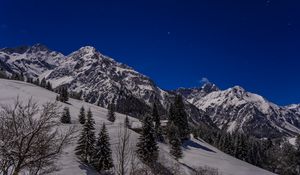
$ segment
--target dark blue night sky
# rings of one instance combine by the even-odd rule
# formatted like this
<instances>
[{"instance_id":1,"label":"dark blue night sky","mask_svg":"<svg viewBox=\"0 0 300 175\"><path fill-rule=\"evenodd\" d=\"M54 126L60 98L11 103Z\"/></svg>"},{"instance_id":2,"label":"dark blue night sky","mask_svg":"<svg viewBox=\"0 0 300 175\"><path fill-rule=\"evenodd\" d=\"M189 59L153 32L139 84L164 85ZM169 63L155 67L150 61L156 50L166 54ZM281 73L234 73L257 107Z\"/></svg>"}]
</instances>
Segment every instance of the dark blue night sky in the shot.
<instances>
[{"instance_id":1,"label":"dark blue night sky","mask_svg":"<svg viewBox=\"0 0 300 175\"><path fill-rule=\"evenodd\" d=\"M240 85L249 91L261 94L271 101L283 105L300 102L300 0L294 0L156 0L140 0L132 1L122 0L118 1L110 0L84 0L80 1L72 0L0 0L0 47L14 47L20 45L31 45L37 43L46 44L49 48L68 54L82 46L91 45L97 48L101 52L119 61L127 64L150 77L163 89L172 89L180 87L187 87L200 86L202 77L206 77L223 89L236 85Z\"/></svg>"}]
</instances>

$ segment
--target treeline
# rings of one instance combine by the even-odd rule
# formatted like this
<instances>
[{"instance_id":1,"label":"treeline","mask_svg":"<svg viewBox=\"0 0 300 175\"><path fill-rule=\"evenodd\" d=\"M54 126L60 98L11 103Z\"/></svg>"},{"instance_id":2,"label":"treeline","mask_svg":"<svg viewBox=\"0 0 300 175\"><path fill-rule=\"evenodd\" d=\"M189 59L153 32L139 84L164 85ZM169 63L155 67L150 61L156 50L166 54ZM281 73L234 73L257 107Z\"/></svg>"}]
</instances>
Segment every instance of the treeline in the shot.
<instances>
[{"instance_id":1,"label":"treeline","mask_svg":"<svg viewBox=\"0 0 300 175\"><path fill-rule=\"evenodd\" d=\"M223 131L217 130L213 130L204 126L199 126L193 130L194 138L200 138L224 152L239 159L247 162L254 165L282 175L299 175L300 171L300 138L298 137L296 146L293 146L287 142L280 139L258 139L242 133L227 133Z\"/></svg>"},{"instance_id":2,"label":"treeline","mask_svg":"<svg viewBox=\"0 0 300 175\"><path fill-rule=\"evenodd\" d=\"M5 73L5 71L0 70L0 78L5 79L15 80L20 81L24 81L28 83L34 84L43 88L47 89L51 91L53 91L52 84L44 78L40 81L39 78L33 78L25 76L24 75L22 72L20 74L16 73L12 73L12 75L10 76Z\"/></svg>"}]
</instances>

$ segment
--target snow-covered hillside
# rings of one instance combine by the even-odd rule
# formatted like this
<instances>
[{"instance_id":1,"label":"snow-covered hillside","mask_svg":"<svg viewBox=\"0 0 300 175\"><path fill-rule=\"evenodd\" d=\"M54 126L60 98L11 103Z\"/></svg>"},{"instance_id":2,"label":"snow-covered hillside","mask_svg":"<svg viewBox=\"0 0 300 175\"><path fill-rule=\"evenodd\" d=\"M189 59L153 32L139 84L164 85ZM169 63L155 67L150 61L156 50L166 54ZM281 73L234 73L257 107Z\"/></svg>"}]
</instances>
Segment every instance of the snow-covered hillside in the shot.
<instances>
[{"instance_id":1,"label":"snow-covered hillside","mask_svg":"<svg viewBox=\"0 0 300 175\"><path fill-rule=\"evenodd\" d=\"M266 138L285 136L292 136L300 132L300 116L296 106L282 107L268 101L260 95L248 92L240 86L236 86L225 90L219 90L215 85L208 83L201 88L189 89L189 91L182 89L175 91L182 94L190 102L210 116L214 123L221 129L227 130L229 132L240 131L259 137L268 137ZM190 93L182 93L183 91Z\"/></svg>"},{"instance_id":2,"label":"snow-covered hillside","mask_svg":"<svg viewBox=\"0 0 300 175\"><path fill-rule=\"evenodd\" d=\"M184 152L184 158L180 160L180 171L185 174L190 174L191 170L187 167L209 166L218 169L224 175L270 175L273 173L266 171L244 162L236 159L201 141L193 139L185 143ZM11 104L18 97L22 100L26 100L32 97L36 101L40 104L51 101L55 101L56 94L52 92L34 85L19 81L6 80L0 79L0 104ZM125 116L121 114L116 114L117 121L113 124L106 120L106 116L107 110L103 108L78 100L70 99L68 104L60 103L61 107L68 106L70 109L72 120L72 126L80 127L77 121L77 117L80 107L83 106L92 110L94 118L96 122L96 129L99 130L102 123L105 122L107 126L110 135L112 147L113 148L117 141L117 134L120 127L119 124L123 122ZM92 175L97 173L83 165L78 161L74 154L74 148L76 143L72 143L69 147L65 148L61 157L58 163L60 166L60 170L52 174L58 175L79 174L87 174ZM164 161L164 164L173 164L174 160L168 155L168 146L164 144L160 144L160 153L161 161ZM136 142L139 134L132 132L132 142ZM139 122L135 119L130 117L130 122Z\"/></svg>"}]
</instances>

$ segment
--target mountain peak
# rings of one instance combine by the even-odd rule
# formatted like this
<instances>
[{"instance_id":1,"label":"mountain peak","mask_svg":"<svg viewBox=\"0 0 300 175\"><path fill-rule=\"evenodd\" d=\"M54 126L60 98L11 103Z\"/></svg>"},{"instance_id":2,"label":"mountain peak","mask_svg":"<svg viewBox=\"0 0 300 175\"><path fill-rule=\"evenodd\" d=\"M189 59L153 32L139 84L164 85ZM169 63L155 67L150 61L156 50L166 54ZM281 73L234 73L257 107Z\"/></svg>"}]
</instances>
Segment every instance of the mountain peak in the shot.
<instances>
[{"instance_id":1,"label":"mountain peak","mask_svg":"<svg viewBox=\"0 0 300 175\"><path fill-rule=\"evenodd\" d=\"M205 83L202 87L203 91L207 93L209 93L215 91L219 91L220 89L214 84L210 82Z\"/></svg>"},{"instance_id":2,"label":"mountain peak","mask_svg":"<svg viewBox=\"0 0 300 175\"><path fill-rule=\"evenodd\" d=\"M96 52L96 48L95 48L91 46L83 46L85 47L81 47L79 50L80 52L91 53L95 53Z\"/></svg>"},{"instance_id":3,"label":"mountain peak","mask_svg":"<svg viewBox=\"0 0 300 175\"><path fill-rule=\"evenodd\" d=\"M47 46L40 43L38 43L34 45L31 47L30 46L27 52L32 53L42 51L48 52L46 51L51 51Z\"/></svg>"}]
</instances>

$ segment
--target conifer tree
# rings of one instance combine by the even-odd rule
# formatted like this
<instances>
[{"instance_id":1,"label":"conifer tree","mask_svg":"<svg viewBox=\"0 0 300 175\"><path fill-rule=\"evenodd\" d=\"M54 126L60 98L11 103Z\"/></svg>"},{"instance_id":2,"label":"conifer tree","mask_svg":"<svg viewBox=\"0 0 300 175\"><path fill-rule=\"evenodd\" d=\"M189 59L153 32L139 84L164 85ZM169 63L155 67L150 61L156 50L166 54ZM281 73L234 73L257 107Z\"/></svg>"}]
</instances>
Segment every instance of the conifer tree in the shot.
<instances>
[{"instance_id":1,"label":"conifer tree","mask_svg":"<svg viewBox=\"0 0 300 175\"><path fill-rule=\"evenodd\" d=\"M51 83L48 81L46 86L46 90L47 89L51 91L53 90L52 87Z\"/></svg>"},{"instance_id":2,"label":"conifer tree","mask_svg":"<svg viewBox=\"0 0 300 175\"><path fill-rule=\"evenodd\" d=\"M170 146L170 154L174 156L177 161L178 159L183 157L183 155L181 147L181 140L179 135L179 131L178 129L173 122L172 122L169 127L170 132L168 132L168 138Z\"/></svg>"},{"instance_id":3,"label":"conifer tree","mask_svg":"<svg viewBox=\"0 0 300 175\"><path fill-rule=\"evenodd\" d=\"M91 160L95 151L95 147L94 144L96 139L95 138L95 127L94 129L95 122L93 118L90 108L87 114L87 118L82 130L78 143L77 147L75 149L75 153L81 161L85 162L86 163L91 163Z\"/></svg>"},{"instance_id":4,"label":"conifer tree","mask_svg":"<svg viewBox=\"0 0 300 175\"><path fill-rule=\"evenodd\" d=\"M46 88L47 83L45 79L46 78L43 78L40 83L40 86L44 88Z\"/></svg>"},{"instance_id":5,"label":"conifer tree","mask_svg":"<svg viewBox=\"0 0 300 175\"><path fill-rule=\"evenodd\" d=\"M80 108L80 112L78 117L79 119L80 124L84 124L86 120L85 114L85 110L83 106Z\"/></svg>"},{"instance_id":6,"label":"conifer tree","mask_svg":"<svg viewBox=\"0 0 300 175\"><path fill-rule=\"evenodd\" d=\"M70 124L71 123L71 119L69 109L68 107L65 107L62 114L61 118L61 122L66 124Z\"/></svg>"},{"instance_id":7,"label":"conifer tree","mask_svg":"<svg viewBox=\"0 0 300 175\"><path fill-rule=\"evenodd\" d=\"M59 101L64 102L64 103L68 101L68 95L69 97L68 92L66 87L61 87L59 90L59 96L57 98Z\"/></svg>"},{"instance_id":8,"label":"conifer tree","mask_svg":"<svg viewBox=\"0 0 300 175\"><path fill-rule=\"evenodd\" d=\"M296 145L297 149L299 149L300 151L300 133L296 138Z\"/></svg>"},{"instance_id":9,"label":"conifer tree","mask_svg":"<svg viewBox=\"0 0 300 175\"><path fill-rule=\"evenodd\" d=\"M33 83L38 86L40 85L40 82L38 77Z\"/></svg>"},{"instance_id":10,"label":"conifer tree","mask_svg":"<svg viewBox=\"0 0 300 175\"><path fill-rule=\"evenodd\" d=\"M190 133L188 121L187 117L187 113L186 113L184 104L181 96L180 95L176 95L175 97L175 101L173 105L172 104L169 111L168 122L168 128L173 121L174 123L174 125L179 129L179 133L181 140L184 140L189 138L189 133Z\"/></svg>"},{"instance_id":11,"label":"conifer tree","mask_svg":"<svg viewBox=\"0 0 300 175\"><path fill-rule=\"evenodd\" d=\"M158 147L156 142L154 128L153 123L152 116L146 114L146 115L143 120L143 124L142 131L137 144L137 154L141 161L149 165L157 161L158 155Z\"/></svg>"},{"instance_id":12,"label":"conifer tree","mask_svg":"<svg viewBox=\"0 0 300 175\"><path fill-rule=\"evenodd\" d=\"M101 172L109 170L113 167L112 154L111 147L110 149L109 136L105 125L104 122L101 130L102 131L100 131L98 139L96 143L95 149L95 153L92 162L93 160L93 165L98 172Z\"/></svg>"},{"instance_id":13,"label":"conifer tree","mask_svg":"<svg viewBox=\"0 0 300 175\"><path fill-rule=\"evenodd\" d=\"M109 121L114 122L115 120L115 113L114 109L115 111L114 106L112 103L108 106L108 111L107 118Z\"/></svg>"},{"instance_id":14,"label":"conifer tree","mask_svg":"<svg viewBox=\"0 0 300 175\"><path fill-rule=\"evenodd\" d=\"M128 116L126 115L124 123L125 127L130 128L130 124Z\"/></svg>"},{"instance_id":15,"label":"conifer tree","mask_svg":"<svg viewBox=\"0 0 300 175\"><path fill-rule=\"evenodd\" d=\"M163 141L162 131L161 126L160 117L158 111L157 106L155 103L153 104L152 115L155 126L154 124L155 136L157 140L158 141Z\"/></svg>"}]
</instances>

